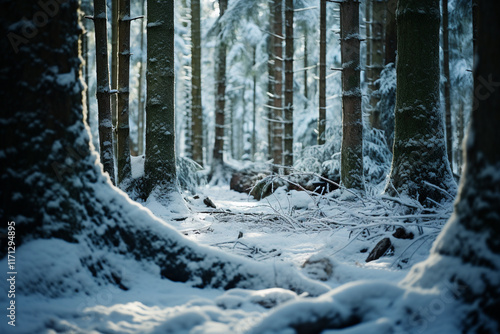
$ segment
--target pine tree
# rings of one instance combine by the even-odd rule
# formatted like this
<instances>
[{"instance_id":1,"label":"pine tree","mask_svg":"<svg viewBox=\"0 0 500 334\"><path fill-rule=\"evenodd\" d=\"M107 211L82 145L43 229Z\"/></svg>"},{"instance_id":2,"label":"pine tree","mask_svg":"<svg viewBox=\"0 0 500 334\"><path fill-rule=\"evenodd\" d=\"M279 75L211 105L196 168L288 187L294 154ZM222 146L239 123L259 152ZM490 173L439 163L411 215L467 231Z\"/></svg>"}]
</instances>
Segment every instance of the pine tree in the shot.
<instances>
[{"instance_id":1,"label":"pine tree","mask_svg":"<svg viewBox=\"0 0 500 334\"><path fill-rule=\"evenodd\" d=\"M97 79L97 87L96 91L98 106L100 156L104 169L109 175L112 183L115 180L113 144L113 130L110 97L109 71L108 64L107 39L107 31L106 0L94 0L94 15L93 19L95 26L96 65Z\"/></svg>"},{"instance_id":2,"label":"pine tree","mask_svg":"<svg viewBox=\"0 0 500 334\"><path fill-rule=\"evenodd\" d=\"M319 42L320 46L319 57L319 107L318 126L318 130L317 141L318 145L322 145L325 143L326 119L326 4L327 0L320 0L320 38Z\"/></svg>"},{"instance_id":3,"label":"pine tree","mask_svg":"<svg viewBox=\"0 0 500 334\"><path fill-rule=\"evenodd\" d=\"M341 181L346 188L350 188L364 190L363 157L363 132L361 102L360 79L360 48L359 25L359 2L355 0L348 0L340 3L341 43L342 75L342 87L343 91L342 100L342 135L341 158Z\"/></svg>"},{"instance_id":4,"label":"pine tree","mask_svg":"<svg viewBox=\"0 0 500 334\"><path fill-rule=\"evenodd\" d=\"M226 71L226 45L221 34L218 38L216 56L216 67L215 71L216 81L215 116L215 141L213 150L212 175L217 174L223 166L224 161L225 111ZM219 16L222 17L227 9L227 0L219 0Z\"/></svg>"},{"instance_id":5,"label":"pine tree","mask_svg":"<svg viewBox=\"0 0 500 334\"><path fill-rule=\"evenodd\" d=\"M170 1L154 1L148 1L147 12L148 23L147 40L147 72L146 133L145 184L145 192L148 197L157 187L157 196L164 196L176 189L175 125L174 94L175 87L174 78L174 3Z\"/></svg>"},{"instance_id":6,"label":"pine tree","mask_svg":"<svg viewBox=\"0 0 500 334\"><path fill-rule=\"evenodd\" d=\"M284 140L283 165L289 167L293 167L294 160L293 151L293 113L294 107L293 102L294 88L293 90L294 82L293 58L294 56L294 30L293 26L294 22L294 9L293 0L285 0L285 61L285 76L284 99Z\"/></svg>"},{"instance_id":7,"label":"pine tree","mask_svg":"<svg viewBox=\"0 0 500 334\"><path fill-rule=\"evenodd\" d=\"M368 72L370 75L368 81L370 96L370 123L372 128L383 129L381 118L381 110L378 109L377 105L380 99L379 86L377 82L380 78L381 71L384 67L384 23L386 7L384 0L371 0L372 4L372 16L370 19L371 36L370 61L370 68Z\"/></svg>"},{"instance_id":8,"label":"pine tree","mask_svg":"<svg viewBox=\"0 0 500 334\"><path fill-rule=\"evenodd\" d=\"M192 71L191 92L192 96L191 111L191 131L192 159L202 166L203 166L203 124L202 103L201 70L201 39L200 16L200 0L191 0L191 40L192 46L191 50L192 54L192 63L191 61Z\"/></svg>"},{"instance_id":9,"label":"pine tree","mask_svg":"<svg viewBox=\"0 0 500 334\"><path fill-rule=\"evenodd\" d=\"M453 162L453 144L452 121L451 109L450 88L450 66L449 62L450 60L449 43L448 30L449 32L448 21L448 0L442 0L442 18L443 56L443 73L445 78L444 89L445 114L446 134L446 144L449 163L452 170Z\"/></svg>"},{"instance_id":10,"label":"pine tree","mask_svg":"<svg viewBox=\"0 0 500 334\"><path fill-rule=\"evenodd\" d=\"M456 188L446 154L446 146L444 138L444 127L442 114L439 105L439 80L440 76L439 59L439 35L440 19L439 0L400 0L398 4L397 19L398 60L397 65L397 92L395 114L395 133L392 165L388 184L385 190L392 195L402 194L417 199L423 203L427 200L439 202L444 199L450 200L455 196Z\"/></svg>"},{"instance_id":11,"label":"pine tree","mask_svg":"<svg viewBox=\"0 0 500 334\"><path fill-rule=\"evenodd\" d=\"M284 40L283 35L283 23L282 10L283 0L273 0L271 5L274 7L273 14L273 39L274 77L273 110L272 133L272 155L275 166L273 169L276 172L280 171L278 166L283 165L283 103L282 99L283 91L283 49L282 45Z\"/></svg>"},{"instance_id":12,"label":"pine tree","mask_svg":"<svg viewBox=\"0 0 500 334\"><path fill-rule=\"evenodd\" d=\"M118 76L117 127L117 184L121 184L124 181L131 178L130 138L129 121L129 91L130 55L130 24L131 20L130 15L130 0L119 0L118 21L119 34L118 57L118 67L119 71Z\"/></svg>"}]
</instances>

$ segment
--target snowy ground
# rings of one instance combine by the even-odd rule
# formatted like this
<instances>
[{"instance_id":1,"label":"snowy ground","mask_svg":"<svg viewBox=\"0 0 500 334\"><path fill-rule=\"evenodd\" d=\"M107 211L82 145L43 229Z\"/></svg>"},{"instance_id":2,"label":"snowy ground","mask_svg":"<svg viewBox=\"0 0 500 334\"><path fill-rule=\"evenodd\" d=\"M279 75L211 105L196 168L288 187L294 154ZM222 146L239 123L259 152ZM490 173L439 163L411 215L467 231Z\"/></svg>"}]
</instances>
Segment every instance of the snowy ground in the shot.
<instances>
[{"instance_id":1,"label":"snowy ground","mask_svg":"<svg viewBox=\"0 0 500 334\"><path fill-rule=\"evenodd\" d=\"M289 263L310 277L320 280L332 288L358 280L378 280L395 283L402 279L413 264L426 258L432 243L451 212L450 206L429 212L417 208L417 214L405 215L406 205L417 205L413 202L402 206L381 196L370 199L340 200L336 194L320 197L294 191L288 194L280 189L273 195L259 202L246 195L231 191L226 187L207 187L201 189L197 197L185 195L187 206L178 200L176 205L166 209L154 201L143 203L146 207L194 241L260 261ZM134 274L135 282L129 282L129 290L125 291L113 286L105 286L95 295L78 294L66 298L50 299L36 295L18 295L16 299L17 307L16 328L10 327L5 319L0 322L0 333L236 333L245 332L265 317L273 306L306 297L284 289L274 289L255 291L237 289L228 291L192 288L188 284L176 283L161 279L155 270L138 263L117 258L115 263L124 270ZM77 256L66 243L56 240L47 240L38 245L34 242L18 249L18 260L26 259L24 274L29 275L30 266L36 266L37 257L32 254L40 249L56 249L61 261L77 261ZM364 262L370 251L383 237L390 237L395 250L372 262ZM413 240L396 239L391 236L395 228L403 224L416 236ZM208 196L217 208L210 208L203 202ZM303 269L303 263L313 255L314 262ZM7 295L1 294L0 303L7 306ZM0 262L1 267L7 267L6 258ZM380 322L380 329L382 333L385 324Z\"/></svg>"}]
</instances>

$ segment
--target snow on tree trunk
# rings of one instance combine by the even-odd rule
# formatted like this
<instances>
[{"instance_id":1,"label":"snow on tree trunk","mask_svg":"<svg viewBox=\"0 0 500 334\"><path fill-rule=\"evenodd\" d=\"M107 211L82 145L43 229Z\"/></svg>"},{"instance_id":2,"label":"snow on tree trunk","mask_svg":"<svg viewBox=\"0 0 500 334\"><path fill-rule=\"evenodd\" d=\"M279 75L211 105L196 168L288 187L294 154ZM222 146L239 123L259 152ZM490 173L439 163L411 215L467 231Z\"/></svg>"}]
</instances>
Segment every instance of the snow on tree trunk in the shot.
<instances>
[{"instance_id":1,"label":"snow on tree trunk","mask_svg":"<svg viewBox=\"0 0 500 334\"><path fill-rule=\"evenodd\" d=\"M293 27L294 19L294 9L293 0L285 0L285 32L286 36L285 57L285 76L284 109L284 141L283 164L288 167L293 167L294 158L293 153L293 112L294 108L293 104L294 84L293 66L294 46L293 37L294 31Z\"/></svg>"},{"instance_id":2,"label":"snow on tree trunk","mask_svg":"<svg viewBox=\"0 0 500 334\"><path fill-rule=\"evenodd\" d=\"M272 159L273 155L273 121L272 123L273 115L273 109L271 108L274 104L274 61L273 57L274 45L274 38L271 34L267 38L267 49L268 59L267 63L268 77L268 83L267 88L268 92L267 115L268 120L267 124L268 136L268 160ZM269 1L270 19L269 28L270 32L273 26L274 8L274 2Z\"/></svg>"},{"instance_id":3,"label":"snow on tree trunk","mask_svg":"<svg viewBox=\"0 0 500 334\"><path fill-rule=\"evenodd\" d=\"M320 46L319 55L319 107L318 126L318 130L317 141L318 145L322 145L325 143L326 119L326 14L326 0L320 0L320 38L319 42Z\"/></svg>"},{"instance_id":4,"label":"snow on tree trunk","mask_svg":"<svg viewBox=\"0 0 500 334\"><path fill-rule=\"evenodd\" d=\"M257 73L253 70L252 76L253 80L252 91L252 123L251 146L251 160L255 162L255 157L257 144L256 131L256 124L257 108L256 101L257 77ZM255 69L256 63L257 47L255 44L253 47L252 65L252 69Z\"/></svg>"},{"instance_id":5,"label":"snow on tree trunk","mask_svg":"<svg viewBox=\"0 0 500 334\"><path fill-rule=\"evenodd\" d=\"M416 1L412 0L403 0L398 2L397 21L398 54L397 69L397 91L395 113L395 132L392 167L386 190L390 195L403 195L417 199L422 203L429 199L431 205L433 201L452 200L456 192L456 186L447 160L443 118L439 103L439 80L440 76L439 59L439 35L440 19L439 0Z\"/></svg>"},{"instance_id":6,"label":"snow on tree trunk","mask_svg":"<svg viewBox=\"0 0 500 334\"><path fill-rule=\"evenodd\" d=\"M350 188L364 190L363 159L363 132L361 101L360 78L360 47L359 24L359 2L352 0L340 2L341 42L342 76L342 87L343 91L342 100L342 134L341 161L341 181L346 188Z\"/></svg>"},{"instance_id":7,"label":"snow on tree trunk","mask_svg":"<svg viewBox=\"0 0 500 334\"><path fill-rule=\"evenodd\" d=\"M107 26L106 0L94 0L94 16L93 20L95 25L96 66L97 78L97 87L96 91L98 106L99 130L99 139L101 163L103 163L104 171L108 173L112 182L115 183L114 156L113 148L114 150L113 127L110 100L110 91L107 44Z\"/></svg>"},{"instance_id":8,"label":"snow on tree trunk","mask_svg":"<svg viewBox=\"0 0 500 334\"><path fill-rule=\"evenodd\" d=\"M201 75L201 39L200 16L200 0L191 0L191 23L192 63L191 90L192 94L191 121L191 131L192 159L202 166L203 166L203 124Z\"/></svg>"},{"instance_id":9,"label":"snow on tree trunk","mask_svg":"<svg viewBox=\"0 0 500 334\"><path fill-rule=\"evenodd\" d=\"M212 175L217 174L222 167L224 162L225 112L226 76L226 44L223 39L222 32L218 37L216 55L216 70L215 68L216 84L215 111L215 140L213 152L212 169ZM227 7L227 0L219 0L219 17L222 17Z\"/></svg>"},{"instance_id":10,"label":"snow on tree trunk","mask_svg":"<svg viewBox=\"0 0 500 334\"><path fill-rule=\"evenodd\" d=\"M129 121L129 92L130 54L130 0L119 0L118 20L119 32L118 59L118 66L119 70L118 77L118 96L117 119L117 184L121 184L124 181L131 178L130 138Z\"/></svg>"},{"instance_id":11,"label":"snow on tree trunk","mask_svg":"<svg viewBox=\"0 0 500 334\"><path fill-rule=\"evenodd\" d=\"M80 260L75 263L61 262L59 258L50 258L42 271L20 276L19 293L42 294L53 297L83 293L98 293L102 288L101 283L115 284L126 290L126 282L136 277L121 277L119 268L107 260L107 255L122 256L124 260L140 262L166 279L183 282L189 281L194 286L257 288L279 286L300 292L307 291L316 295L328 291L327 287L306 278L293 269L279 263L274 267L270 264L258 263L225 254L214 249L197 245L184 237L169 225L153 216L150 211L133 202L122 192L116 191L102 171L97 154L91 149L89 133L83 115L83 101L84 87L81 80L79 50L78 0L68 0L54 9L58 19L51 20L25 43L17 42L27 30L25 18L40 12L38 3L26 0L13 0L0 2L0 11L10 13L0 19L0 28L9 32L9 38L0 39L0 62L10 65L0 72L0 97L7 108L0 115L0 130L5 136L0 144L1 199L0 216L6 220L15 221L16 246L43 245L46 241L40 239L59 239L58 244L72 251ZM160 25L151 14L149 20L150 33ZM88 279L78 280L81 275L93 276L94 288L86 286ZM159 79L165 79L165 69L154 68ZM149 8L166 18L165 12L151 4ZM0 258L6 257L7 250L2 239ZM45 270L50 267L56 273L65 273L55 278ZM157 44L170 36L163 34L161 40L149 40ZM6 223L0 232L7 233ZM163 2L169 6L174 2Z\"/></svg>"},{"instance_id":12,"label":"snow on tree trunk","mask_svg":"<svg viewBox=\"0 0 500 334\"><path fill-rule=\"evenodd\" d=\"M283 0L273 0L271 5L274 7L273 16L273 38L272 36L274 53L274 86L273 101L274 103L273 110L272 134L273 140L272 144L273 160L274 165L283 165L283 103L282 99L283 81L283 49L282 45L283 41L283 27L282 8ZM275 166L273 170L277 172L279 168Z\"/></svg>"},{"instance_id":13,"label":"snow on tree trunk","mask_svg":"<svg viewBox=\"0 0 500 334\"><path fill-rule=\"evenodd\" d=\"M169 1L148 1L147 14L147 76L146 127L146 153L144 170L145 174L145 190L148 197L157 187L158 195L164 195L174 190L176 186L175 126L174 93L175 88L174 77L174 3Z\"/></svg>"}]
</instances>

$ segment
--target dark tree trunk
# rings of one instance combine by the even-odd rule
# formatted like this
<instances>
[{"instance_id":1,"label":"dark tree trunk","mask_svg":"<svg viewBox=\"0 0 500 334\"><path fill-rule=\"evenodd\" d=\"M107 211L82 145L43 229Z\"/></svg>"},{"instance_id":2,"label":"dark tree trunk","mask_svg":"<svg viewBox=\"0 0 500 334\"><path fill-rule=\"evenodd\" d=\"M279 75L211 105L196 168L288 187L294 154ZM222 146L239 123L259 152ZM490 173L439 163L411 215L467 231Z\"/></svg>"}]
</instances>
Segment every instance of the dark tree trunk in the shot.
<instances>
[{"instance_id":1,"label":"dark tree trunk","mask_svg":"<svg viewBox=\"0 0 500 334\"><path fill-rule=\"evenodd\" d=\"M146 115L146 137L145 178L145 195L149 196L157 187L157 195L164 196L176 189L175 123L174 97L175 93L174 62L174 3L169 1L162 2L154 1L148 1L147 10L148 14L147 49L147 92Z\"/></svg>"},{"instance_id":2,"label":"dark tree trunk","mask_svg":"<svg viewBox=\"0 0 500 334\"><path fill-rule=\"evenodd\" d=\"M340 3L341 43L342 75L342 87L343 91L342 102L342 127L343 131L341 153L341 181L346 188L350 188L364 190L363 153L363 132L361 101L360 78L360 49L359 26L359 2L354 0L348 0Z\"/></svg>"},{"instance_id":3,"label":"dark tree trunk","mask_svg":"<svg viewBox=\"0 0 500 334\"><path fill-rule=\"evenodd\" d=\"M201 75L201 38L200 15L200 0L191 0L191 31L192 53L192 73L191 90L192 94L191 113L191 131L192 159L202 166L204 162L203 151L203 127Z\"/></svg>"},{"instance_id":4,"label":"dark tree trunk","mask_svg":"<svg viewBox=\"0 0 500 334\"><path fill-rule=\"evenodd\" d=\"M386 190L392 195L402 194L417 199L424 204L427 198L431 201L451 200L456 192L456 186L451 172L446 154L446 149L443 118L439 105L439 81L440 77L439 58L439 37L440 19L439 0L399 0L398 5L398 50L397 73L397 92L395 114L395 134L392 165L389 181Z\"/></svg>"},{"instance_id":5,"label":"dark tree trunk","mask_svg":"<svg viewBox=\"0 0 500 334\"><path fill-rule=\"evenodd\" d=\"M294 107L293 103L294 85L293 64L294 50L294 42L293 37L294 31L293 27L294 17L294 9L293 0L285 0L285 32L286 36L285 57L285 77L284 110L284 141L283 164L287 167L293 167L294 158L293 155L293 113Z\"/></svg>"},{"instance_id":6,"label":"dark tree trunk","mask_svg":"<svg viewBox=\"0 0 500 334\"><path fill-rule=\"evenodd\" d=\"M283 36L283 25L282 8L283 0L273 0L272 6L274 6L273 21L273 33L274 63L274 87L273 100L274 104L273 109L272 135L273 139L272 146L274 169L275 173L279 171L279 166L283 164L283 103L282 99L283 89L283 49L282 44L284 39Z\"/></svg>"},{"instance_id":7,"label":"dark tree trunk","mask_svg":"<svg viewBox=\"0 0 500 334\"><path fill-rule=\"evenodd\" d=\"M218 170L221 169L224 163L224 154L225 104L226 76L226 45L221 36L219 36L216 54L216 67L215 71L216 81L215 115L215 140L213 154L212 169L212 173L217 173ZM222 17L227 7L227 0L219 0L220 17Z\"/></svg>"},{"instance_id":8,"label":"dark tree trunk","mask_svg":"<svg viewBox=\"0 0 500 334\"><path fill-rule=\"evenodd\" d=\"M446 135L446 141L447 153L450 166L453 171L453 147L452 118L451 111L450 88L450 67L449 62L450 58L449 54L448 19L448 0L442 0L442 21L443 29L442 27L443 47L443 69L444 75L446 80L444 84L444 91L445 113Z\"/></svg>"},{"instance_id":9,"label":"dark tree trunk","mask_svg":"<svg viewBox=\"0 0 500 334\"><path fill-rule=\"evenodd\" d=\"M369 82L370 100L371 111L370 114L370 123L373 128L384 130L381 119L381 110L378 109L377 105L380 100L379 85L376 80L380 79L380 74L384 66L384 23L386 7L385 5L385 1L381 0L372 0L371 34L371 49L370 74L371 74Z\"/></svg>"},{"instance_id":10,"label":"dark tree trunk","mask_svg":"<svg viewBox=\"0 0 500 334\"><path fill-rule=\"evenodd\" d=\"M117 121L117 184L121 184L124 181L131 178L130 140L129 119L129 92L130 52L130 0L119 0L119 11L118 15L119 19L118 27L119 25L118 66L119 70L118 77L118 98Z\"/></svg>"},{"instance_id":11,"label":"dark tree trunk","mask_svg":"<svg viewBox=\"0 0 500 334\"><path fill-rule=\"evenodd\" d=\"M273 46L274 38L271 34L267 38L268 63L268 88L267 86L268 93L267 116L268 144L268 160L272 159L273 155L273 145L272 147L273 139L273 111L272 106L274 106L274 71ZM270 19L269 30L271 31L272 27L272 23L274 19L274 2L269 2L270 15Z\"/></svg>"},{"instance_id":12,"label":"dark tree trunk","mask_svg":"<svg viewBox=\"0 0 500 334\"><path fill-rule=\"evenodd\" d=\"M110 72L110 84L111 90L116 91L118 88L118 42L119 36L118 20L119 0L111 0L111 20L110 24L111 28L111 41ZM117 131L118 115L118 104L117 95L113 94L110 96L111 102L111 109L113 129L113 144L115 159L117 159L118 147Z\"/></svg>"},{"instance_id":13,"label":"dark tree trunk","mask_svg":"<svg viewBox=\"0 0 500 334\"><path fill-rule=\"evenodd\" d=\"M309 103L308 98L309 94L308 89L308 65L309 67L308 54L309 50L308 49L308 30L307 25L305 25L304 30L304 78L303 76L304 84L304 93L305 101L304 108L306 111Z\"/></svg>"},{"instance_id":14,"label":"dark tree trunk","mask_svg":"<svg viewBox=\"0 0 500 334\"><path fill-rule=\"evenodd\" d=\"M252 76L253 76L253 80L252 103L253 107L252 114L252 126L251 149L251 160L255 162L256 146L257 142L256 141L256 114L257 110L256 99L257 77L257 75L254 70ZM255 45L253 49L252 68L254 69L256 64L257 45L256 47Z\"/></svg>"},{"instance_id":15,"label":"dark tree trunk","mask_svg":"<svg viewBox=\"0 0 500 334\"><path fill-rule=\"evenodd\" d=\"M319 107L318 126L318 130L317 141L318 145L322 145L325 143L326 117L326 4L327 0L320 0L320 38L319 45L320 43L319 58Z\"/></svg>"},{"instance_id":16,"label":"dark tree trunk","mask_svg":"<svg viewBox=\"0 0 500 334\"><path fill-rule=\"evenodd\" d=\"M396 62L397 42L397 31L396 18L397 0L387 0L386 7L385 30L385 65Z\"/></svg>"},{"instance_id":17,"label":"dark tree trunk","mask_svg":"<svg viewBox=\"0 0 500 334\"><path fill-rule=\"evenodd\" d=\"M104 170L108 173L112 182L115 182L114 159L113 146L114 148L113 130L111 109L110 100L109 72L108 63L107 40L107 31L106 24L107 20L106 11L106 0L94 0L94 14L95 34L96 56L97 87L96 91L98 106L100 155Z\"/></svg>"}]
</instances>

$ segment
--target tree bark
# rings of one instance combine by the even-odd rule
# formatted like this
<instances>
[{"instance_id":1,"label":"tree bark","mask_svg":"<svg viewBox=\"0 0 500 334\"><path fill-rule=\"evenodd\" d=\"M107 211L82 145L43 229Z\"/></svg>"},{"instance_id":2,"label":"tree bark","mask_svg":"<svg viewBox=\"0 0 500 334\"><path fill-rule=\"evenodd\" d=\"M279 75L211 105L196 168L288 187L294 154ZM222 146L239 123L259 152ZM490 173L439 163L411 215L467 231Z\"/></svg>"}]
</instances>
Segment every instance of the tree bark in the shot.
<instances>
[{"instance_id":1,"label":"tree bark","mask_svg":"<svg viewBox=\"0 0 500 334\"><path fill-rule=\"evenodd\" d=\"M398 34L397 91L395 114L395 134L392 164L389 181L385 190L392 195L404 195L417 199L423 204L429 197L431 203L435 201L449 200L456 194L456 186L447 160L444 132L443 116L439 106L439 81L440 77L439 62L439 33L440 21L439 0L399 0L398 5Z\"/></svg>"},{"instance_id":2,"label":"tree bark","mask_svg":"<svg viewBox=\"0 0 500 334\"><path fill-rule=\"evenodd\" d=\"M304 27L304 69L305 67L303 81L304 79L304 98L305 96L304 110L307 110L309 101L308 100L309 93L308 90L308 65L309 67L308 54L309 50L308 49L308 29L306 24Z\"/></svg>"},{"instance_id":3,"label":"tree bark","mask_svg":"<svg viewBox=\"0 0 500 334\"><path fill-rule=\"evenodd\" d=\"M293 151L293 113L294 107L293 103L294 85L293 64L294 50L294 41L293 37L294 31L293 25L294 19L294 7L293 0L285 0L285 32L286 36L285 57L285 78L284 111L284 141L283 164L287 167L293 167L294 160ZM284 170L288 172L290 170Z\"/></svg>"},{"instance_id":4,"label":"tree bark","mask_svg":"<svg viewBox=\"0 0 500 334\"><path fill-rule=\"evenodd\" d=\"M268 140L268 160L272 159L273 155L273 121L272 123L273 115L273 109L271 108L274 104L274 71L273 46L274 36L269 35L267 39L268 57L268 88L267 86L268 94L267 120ZM269 5L270 13L270 17L269 32L272 28L272 23L274 15L274 2L269 1Z\"/></svg>"},{"instance_id":5,"label":"tree bark","mask_svg":"<svg viewBox=\"0 0 500 334\"><path fill-rule=\"evenodd\" d=\"M385 2L382 0L372 0L371 34L371 52L370 73L371 75L369 83L370 99L371 112L370 113L370 123L373 128L384 130L381 119L381 110L378 109L377 105L380 100L379 85L376 80L380 79L380 74L384 66L384 21L386 9Z\"/></svg>"},{"instance_id":6,"label":"tree bark","mask_svg":"<svg viewBox=\"0 0 500 334\"><path fill-rule=\"evenodd\" d=\"M273 140L272 147L273 155L274 171L278 172L280 167L283 163L283 103L282 99L283 89L283 55L282 44L284 39L283 36L283 27L282 8L283 0L273 0L272 6L274 6L273 27L273 33L274 63L274 87L273 100L274 104L273 108L273 119L272 126Z\"/></svg>"},{"instance_id":7,"label":"tree bark","mask_svg":"<svg viewBox=\"0 0 500 334\"><path fill-rule=\"evenodd\" d=\"M148 1L147 10L148 14L147 49L147 74L146 131L145 186L146 196L149 196L156 187L158 195L164 195L176 190L176 165L175 142L175 114L174 93L175 89L174 66L174 3L169 1L154 1Z\"/></svg>"},{"instance_id":8,"label":"tree bark","mask_svg":"<svg viewBox=\"0 0 500 334\"><path fill-rule=\"evenodd\" d=\"M317 141L318 145L322 145L325 143L326 119L326 4L327 0L320 0L320 38L319 45L320 43L319 58L319 107L318 126L318 130Z\"/></svg>"},{"instance_id":9,"label":"tree bark","mask_svg":"<svg viewBox=\"0 0 500 334\"><path fill-rule=\"evenodd\" d=\"M226 45L222 36L219 35L216 53L217 53L215 74L216 78L215 118L215 140L213 152L212 170L212 174L217 173L218 170L221 169L224 163L224 157L225 113L225 102L226 80ZM220 17L223 16L227 7L227 0L219 0L219 5Z\"/></svg>"},{"instance_id":10,"label":"tree bark","mask_svg":"<svg viewBox=\"0 0 500 334\"><path fill-rule=\"evenodd\" d=\"M443 70L445 78L444 88L444 92L446 133L446 143L448 159L451 168L453 171L453 144L452 121L451 109L450 90L450 67L449 63L450 55L449 57L448 16L448 0L442 0L442 21L443 27L442 31L443 43Z\"/></svg>"},{"instance_id":11,"label":"tree bark","mask_svg":"<svg viewBox=\"0 0 500 334\"><path fill-rule=\"evenodd\" d=\"M202 102L201 69L201 38L200 15L200 0L191 0L191 31L192 53L192 73L191 90L192 94L191 113L191 131L192 159L202 166L204 162L203 151L203 125Z\"/></svg>"},{"instance_id":12,"label":"tree bark","mask_svg":"<svg viewBox=\"0 0 500 334\"><path fill-rule=\"evenodd\" d=\"M343 185L348 188L364 190L363 152L363 132L361 101L360 78L360 48L359 25L359 2L354 0L348 0L340 3L341 43L342 75L342 87L343 91L342 100L342 127L343 133L342 137L341 158L341 180Z\"/></svg>"},{"instance_id":13,"label":"tree bark","mask_svg":"<svg viewBox=\"0 0 500 334\"><path fill-rule=\"evenodd\" d=\"M386 7L385 32L385 65L392 63L396 64L397 42L397 31L396 18L397 0L387 0Z\"/></svg>"},{"instance_id":14,"label":"tree bark","mask_svg":"<svg viewBox=\"0 0 500 334\"><path fill-rule=\"evenodd\" d=\"M478 16L477 52L475 56L477 63L474 72L474 92L488 92L478 100L477 108L473 108L465 146L465 157L466 161L459 193L452 216L435 242L428 260L413 268L407 279L408 283L418 287L433 288L440 285L456 287L455 296L467 306L458 308L466 313L457 317L462 321L462 333L498 333L500 329L500 322L497 311L500 307L500 283L498 279L500 268L500 216L498 212L498 204L500 200L500 184L498 174L500 167L500 138L497 133L500 126L500 96L499 92L500 72L500 44L497 37L500 33L500 23L498 19L500 12L500 3L495 1L481 1L478 5ZM486 89L485 78L491 85ZM441 277L440 281L436 282L435 277Z\"/></svg>"},{"instance_id":15,"label":"tree bark","mask_svg":"<svg viewBox=\"0 0 500 334\"><path fill-rule=\"evenodd\" d=\"M117 184L119 185L124 181L131 178L130 140L129 119L129 92L130 54L130 0L119 0L118 27L119 25L118 66L119 70L118 77L118 89L117 128Z\"/></svg>"},{"instance_id":16,"label":"tree bark","mask_svg":"<svg viewBox=\"0 0 500 334\"><path fill-rule=\"evenodd\" d=\"M107 31L106 24L107 20L106 11L106 0L94 0L94 18L95 30L96 62L97 86L96 92L98 105L99 131L100 157L103 165L104 171L108 173L112 183L115 183L114 159L113 146L113 130L111 110L110 99L109 72L108 65L107 38Z\"/></svg>"},{"instance_id":17,"label":"tree bark","mask_svg":"<svg viewBox=\"0 0 500 334\"><path fill-rule=\"evenodd\" d=\"M111 90L117 91L118 87L118 42L119 36L118 20L119 0L111 0L111 50L110 65L111 63L110 84ZM118 147L117 131L118 117L118 106L117 95L113 94L110 96L111 102L112 123L113 127L113 140L115 159L117 159Z\"/></svg>"},{"instance_id":18,"label":"tree bark","mask_svg":"<svg viewBox=\"0 0 500 334\"><path fill-rule=\"evenodd\" d=\"M256 99L257 77L256 71L255 70L256 62L257 46L255 45L253 49L252 65L253 71L253 82L252 103L253 107L252 114L252 126L251 149L251 161L255 161L256 147L257 144L256 139L256 116L257 110Z\"/></svg>"}]
</instances>

